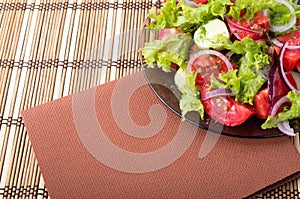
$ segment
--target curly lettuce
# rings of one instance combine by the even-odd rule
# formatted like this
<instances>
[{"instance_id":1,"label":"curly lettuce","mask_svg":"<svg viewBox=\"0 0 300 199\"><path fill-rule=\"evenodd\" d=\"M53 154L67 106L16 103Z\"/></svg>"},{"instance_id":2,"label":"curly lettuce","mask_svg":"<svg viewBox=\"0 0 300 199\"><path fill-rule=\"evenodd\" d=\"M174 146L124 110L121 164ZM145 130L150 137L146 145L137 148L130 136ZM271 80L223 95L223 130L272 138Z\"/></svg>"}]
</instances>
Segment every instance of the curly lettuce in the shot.
<instances>
[{"instance_id":1,"label":"curly lettuce","mask_svg":"<svg viewBox=\"0 0 300 199\"><path fill-rule=\"evenodd\" d=\"M156 65L164 70L164 71L169 72L170 70L171 63L174 63L183 68L187 65L187 57L189 49L190 45L191 47L192 38L189 34L181 33L183 34L178 34L170 35L165 37L161 40L156 40L150 43L146 43L144 47L145 48L140 49L144 57L146 62L150 67L154 67L156 63Z\"/></svg>"},{"instance_id":2,"label":"curly lettuce","mask_svg":"<svg viewBox=\"0 0 300 199\"><path fill-rule=\"evenodd\" d=\"M253 19L255 14L260 11L267 9L273 8L276 3L276 0L236 0L234 4L234 5L231 6L229 11L227 14L227 16L232 17L238 21L242 21L243 19L248 20ZM245 14L241 16L241 12Z\"/></svg>"},{"instance_id":3,"label":"curly lettuce","mask_svg":"<svg viewBox=\"0 0 300 199\"><path fill-rule=\"evenodd\" d=\"M181 11L176 24L175 24L177 28L185 31L194 30L196 30L192 28L195 27L196 28L203 24L213 19L221 18L224 19L224 16L226 12L226 6L232 5L231 1L229 0L211 0L206 4L199 4L197 8L193 8L189 6L185 5L184 1L182 0L178 3L180 4L178 5L182 7L182 11Z\"/></svg>"},{"instance_id":4,"label":"curly lettuce","mask_svg":"<svg viewBox=\"0 0 300 199\"><path fill-rule=\"evenodd\" d=\"M148 28L156 30L159 30L164 28L168 28L175 27L175 23L176 23L180 14L180 8L177 4L176 0L169 0L164 3L163 2L163 7L157 11L157 13L153 11L149 13L149 15L148 17L153 20L147 27Z\"/></svg>"},{"instance_id":5,"label":"curly lettuce","mask_svg":"<svg viewBox=\"0 0 300 199\"><path fill-rule=\"evenodd\" d=\"M223 18L226 12L226 6L232 5L231 0L211 0L206 4L199 4L197 8L190 7L182 0L180 0L177 5L175 0L169 0L165 3L164 3L162 8L157 11L157 13L153 12L149 14L149 18L153 20L147 27L152 29L159 30L165 28L176 28L182 30L186 32L193 32L202 24L207 22L212 19Z\"/></svg>"},{"instance_id":6,"label":"curly lettuce","mask_svg":"<svg viewBox=\"0 0 300 199\"><path fill-rule=\"evenodd\" d=\"M196 73L194 73L186 74L183 69L179 69L176 73L174 79L175 79L175 83L179 90L182 94L182 96L179 102L180 110L181 108L182 119L184 120L187 113L191 111L195 111L199 113L201 119L205 118L204 117L204 108L202 103L200 99L200 93L197 89L195 85Z\"/></svg>"},{"instance_id":7,"label":"curly lettuce","mask_svg":"<svg viewBox=\"0 0 300 199\"><path fill-rule=\"evenodd\" d=\"M223 82L220 82L213 77L211 79L212 84L211 85L212 88L228 88L232 90L236 95L236 100L237 100L243 103L253 104L253 100L254 96L258 93L261 88L266 81L266 80L259 75L258 71L263 68L270 62L270 56L266 53L267 47L265 43L257 43L249 38L245 38L240 41L235 41L232 45L224 46L228 49L237 54L242 56L238 62L239 68L237 69L231 70L225 73L224 72L219 74L219 79Z\"/></svg>"}]
</instances>

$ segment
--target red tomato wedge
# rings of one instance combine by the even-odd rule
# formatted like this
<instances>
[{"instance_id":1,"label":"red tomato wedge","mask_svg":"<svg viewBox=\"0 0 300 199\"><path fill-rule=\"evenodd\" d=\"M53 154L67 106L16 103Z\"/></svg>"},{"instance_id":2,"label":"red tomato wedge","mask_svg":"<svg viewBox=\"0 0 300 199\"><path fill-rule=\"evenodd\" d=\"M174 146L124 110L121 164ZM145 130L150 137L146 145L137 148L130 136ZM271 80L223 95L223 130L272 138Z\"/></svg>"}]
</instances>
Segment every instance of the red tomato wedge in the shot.
<instances>
[{"instance_id":1,"label":"red tomato wedge","mask_svg":"<svg viewBox=\"0 0 300 199\"><path fill-rule=\"evenodd\" d=\"M265 89L259 92L259 93L255 95L253 103L253 106L256 113L256 116L260 118L261 119L267 119L268 116L271 109L271 104L270 99L268 93L268 89Z\"/></svg>"},{"instance_id":2,"label":"red tomato wedge","mask_svg":"<svg viewBox=\"0 0 300 199\"><path fill-rule=\"evenodd\" d=\"M287 94L290 90L284 81L279 73L278 68L276 70L276 67L274 71L273 69L270 73L272 73L271 76L269 84L268 89L271 105L272 106L281 98L284 96L288 95ZM295 79L296 77L294 78L293 74L290 72L285 72L286 77L291 84L296 88L297 88L297 84Z\"/></svg>"},{"instance_id":3,"label":"red tomato wedge","mask_svg":"<svg viewBox=\"0 0 300 199\"><path fill-rule=\"evenodd\" d=\"M243 104L239 102L235 101L235 99L230 97L213 97L215 98L210 98L202 101L204 108L205 112L214 120L226 126L237 126L243 123L251 116L255 114L255 111L249 106ZM206 92L205 89L202 89L201 96L204 96Z\"/></svg>"},{"instance_id":4,"label":"red tomato wedge","mask_svg":"<svg viewBox=\"0 0 300 199\"><path fill-rule=\"evenodd\" d=\"M286 71L290 71L294 69L295 65L297 68L299 72L300 70L300 50L296 50L286 49L283 59L283 64ZM278 41L282 43L284 43L288 42L289 45L294 46L300 46L300 32L299 30L295 30L291 32L284 35L280 37L278 37ZM279 55L280 51L280 48L275 46L275 50L278 55Z\"/></svg>"},{"instance_id":5,"label":"red tomato wedge","mask_svg":"<svg viewBox=\"0 0 300 199\"><path fill-rule=\"evenodd\" d=\"M266 31L270 30L270 19L267 17L261 12L257 12L252 20L243 20L240 22L232 18L230 18L226 21L228 21L228 25L231 33L236 36L236 38L240 40L244 38L245 37L249 37L255 40L256 40L262 37Z\"/></svg>"},{"instance_id":6,"label":"red tomato wedge","mask_svg":"<svg viewBox=\"0 0 300 199\"><path fill-rule=\"evenodd\" d=\"M298 18L297 16L296 26L300 26L300 15Z\"/></svg>"},{"instance_id":7,"label":"red tomato wedge","mask_svg":"<svg viewBox=\"0 0 300 199\"><path fill-rule=\"evenodd\" d=\"M190 67L187 67L188 72L197 72L196 81L196 86L201 87L207 84L210 84L210 76L213 74L217 79L220 72L227 72L228 70L226 65L220 58L213 55L202 55L195 59L195 60L191 65Z\"/></svg>"},{"instance_id":8,"label":"red tomato wedge","mask_svg":"<svg viewBox=\"0 0 300 199\"><path fill-rule=\"evenodd\" d=\"M195 0L195 3L198 4L207 4L208 2L208 0Z\"/></svg>"},{"instance_id":9,"label":"red tomato wedge","mask_svg":"<svg viewBox=\"0 0 300 199\"><path fill-rule=\"evenodd\" d=\"M278 101L281 97L286 96L289 91L288 87L287 87L283 81L284 80L278 79L277 83L276 81L275 84L275 94L273 102L273 106L274 104L274 103Z\"/></svg>"}]
</instances>

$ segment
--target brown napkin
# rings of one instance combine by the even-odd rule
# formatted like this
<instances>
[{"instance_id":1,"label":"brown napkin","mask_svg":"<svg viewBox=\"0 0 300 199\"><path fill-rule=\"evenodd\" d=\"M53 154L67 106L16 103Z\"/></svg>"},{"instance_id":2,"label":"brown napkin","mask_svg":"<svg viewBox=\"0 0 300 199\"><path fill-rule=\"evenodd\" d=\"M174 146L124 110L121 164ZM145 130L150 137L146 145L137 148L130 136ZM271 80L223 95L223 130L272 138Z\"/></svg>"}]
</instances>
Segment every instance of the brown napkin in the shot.
<instances>
[{"instance_id":1,"label":"brown napkin","mask_svg":"<svg viewBox=\"0 0 300 199\"><path fill-rule=\"evenodd\" d=\"M182 122L180 118L163 105L146 84L143 74L139 72L116 81L24 111L22 115L34 150L48 189L51 198L188 198L240 198L249 196L263 190L267 190L287 180L298 177L300 169L300 156L288 137L261 139L245 139L221 136L212 151L203 158L199 158L199 151L207 132L201 129L197 129L192 125ZM135 83L142 85L133 92L129 91ZM130 112L130 117L126 117L126 112ZM164 115L166 120L161 122ZM122 117L117 119L119 113ZM128 123L128 129L124 124Z\"/></svg>"}]
</instances>

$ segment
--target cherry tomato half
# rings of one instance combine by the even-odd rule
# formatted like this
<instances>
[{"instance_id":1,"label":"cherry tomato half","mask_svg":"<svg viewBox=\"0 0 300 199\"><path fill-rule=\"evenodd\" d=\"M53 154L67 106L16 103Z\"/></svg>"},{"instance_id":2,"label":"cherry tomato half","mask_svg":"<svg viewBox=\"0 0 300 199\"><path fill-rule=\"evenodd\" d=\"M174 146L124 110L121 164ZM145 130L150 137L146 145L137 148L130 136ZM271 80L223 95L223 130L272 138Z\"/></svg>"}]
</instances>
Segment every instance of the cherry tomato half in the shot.
<instances>
[{"instance_id":1,"label":"cherry tomato half","mask_svg":"<svg viewBox=\"0 0 300 199\"><path fill-rule=\"evenodd\" d=\"M218 122L225 125L226 126L237 126L245 122L248 118L254 114L255 114L254 110L250 107L246 105L239 102L235 101L235 99L230 97L226 97L220 96L221 97L217 97L206 99L207 100L202 100L202 103L204 107L205 112L213 119ZM201 93L202 97L206 93L205 89L203 89Z\"/></svg>"}]
</instances>

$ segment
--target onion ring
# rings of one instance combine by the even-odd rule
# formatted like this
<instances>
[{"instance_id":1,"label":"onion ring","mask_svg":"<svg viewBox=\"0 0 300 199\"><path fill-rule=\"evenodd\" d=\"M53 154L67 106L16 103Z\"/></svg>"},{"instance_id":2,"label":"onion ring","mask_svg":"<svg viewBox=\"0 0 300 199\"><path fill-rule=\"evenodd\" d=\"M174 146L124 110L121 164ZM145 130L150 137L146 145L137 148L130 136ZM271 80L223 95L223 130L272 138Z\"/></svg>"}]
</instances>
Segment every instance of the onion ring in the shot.
<instances>
[{"instance_id":1,"label":"onion ring","mask_svg":"<svg viewBox=\"0 0 300 199\"><path fill-rule=\"evenodd\" d=\"M280 63L279 68L280 76L281 74L282 78L286 84L289 88L291 90L297 90L291 83L288 79L284 71L283 60L284 53L286 49L288 44L286 42L282 47L280 52L279 59Z\"/></svg>"},{"instance_id":2,"label":"onion ring","mask_svg":"<svg viewBox=\"0 0 300 199\"><path fill-rule=\"evenodd\" d=\"M233 90L228 89L224 88L226 89L217 89L210 92L209 92L202 97L201 100L205 100L211 98L221 96L235 96L235 94L231 91Z\"/></svg>"},{"instance_id":3,"label":"onion ring","mask_svg":"<svg viewBox=\"0 0 300 199\"><path fill-rule=\"evenodd\" d=\"M285 96L283 97L282 97L276 102L272 108L271 113L270 111L270 115L274 117L277 113L282 104L289 102L290 102L288 98Z\"/></svg>"},{"instance_id":4,"label":"onion ring","mask_svg":"<svg viewBox=\"0 0 300 199\"><path fill-rule=\"evenodd\" d=\"M271 24L270 30L273 32L283 32L290 29L291 28L296 24L296 16L293 16L291 20L290 20L288 24L276 26ZM286 6L289 9L291 13L295 12L295 10L291 4L285 0L277 0L277 2L282 4ZM268 10L264 10L263 12L267 17L268 15Z\"/></svg>"},{"instance_id":5,"label":"onion ring","mask_svg":"<svg viewBox=\"0 0 300 199\"><path fill-rule=\"evenodd\" d=\"M273 39L271 40L273 44L277 47L282 48L283 44L277 39ZM300 46L294 46L288 45L287 44L286 49L293 50L300 50Z\"/></svg>"},{"instance_id":6,"label":"onion ring","mask_svg":"<svg viewBox=\"0 0 300 199\"><path fill-rule=\"evenodd\" d=\"M283 121L285 122L280 122L278 126L278 129L283 133L289 136L295 136L296 134L294 133L294 129L290 127L290 125L288 121Z\"/></svg>"},{"instance_id":7,"label":"onion ring","mask_svg":"<svg viewBox=\"0 0 300 199\"><path fill-rule=\"evenodd\" d=\"M187 65L191 67L192 63L199 57L203 55L214 55L220 58L225 64L228 70L228 71L233 69L231 62L227 59L227 57L223 55L223 54L217 51L213 50L201 50L199 51L194 54L193 55L189 61Z\"/></svg>"},{"instance_id":8,"label":"onion ring","mask_svg":"<svg viewBox=\"0 0 300 199\"><path fill-rule=\"evenodd\" d=\"M278 129L283 133L290 136L295 136L294 130L291 128L288 121L283 121L285 122L280 122L278 126ZM282 105L283 104L291 101L285 96L281 98L274 104L274 105L271 111L270 115L274 117L277 113L279 109Z\"/></svg>"},{"instance_id":9,"label":"onion ring","mask_svg":"<svg viewBox=\"0 0 300 199\"><path fill-rule=\"evenodd\" d=\"M246 28L235 23L231 20L228 18L226 18L227 22L233 26L239 29L246 31L250 33L257 34L264 34L260 31L258 31Z\"/></svg>"},{"instance_id":10,"label":"onion ring","mask_svg":"<svg viewBox=\"0 0 300 199\"><path fill-rule=\"evenodd\" d=\"M186 4L187 5L193 8L197 8L198 7L198 3L197 5L194 1L190 0L184 0L184 1Z\"/></svg>"}]
</instances>

